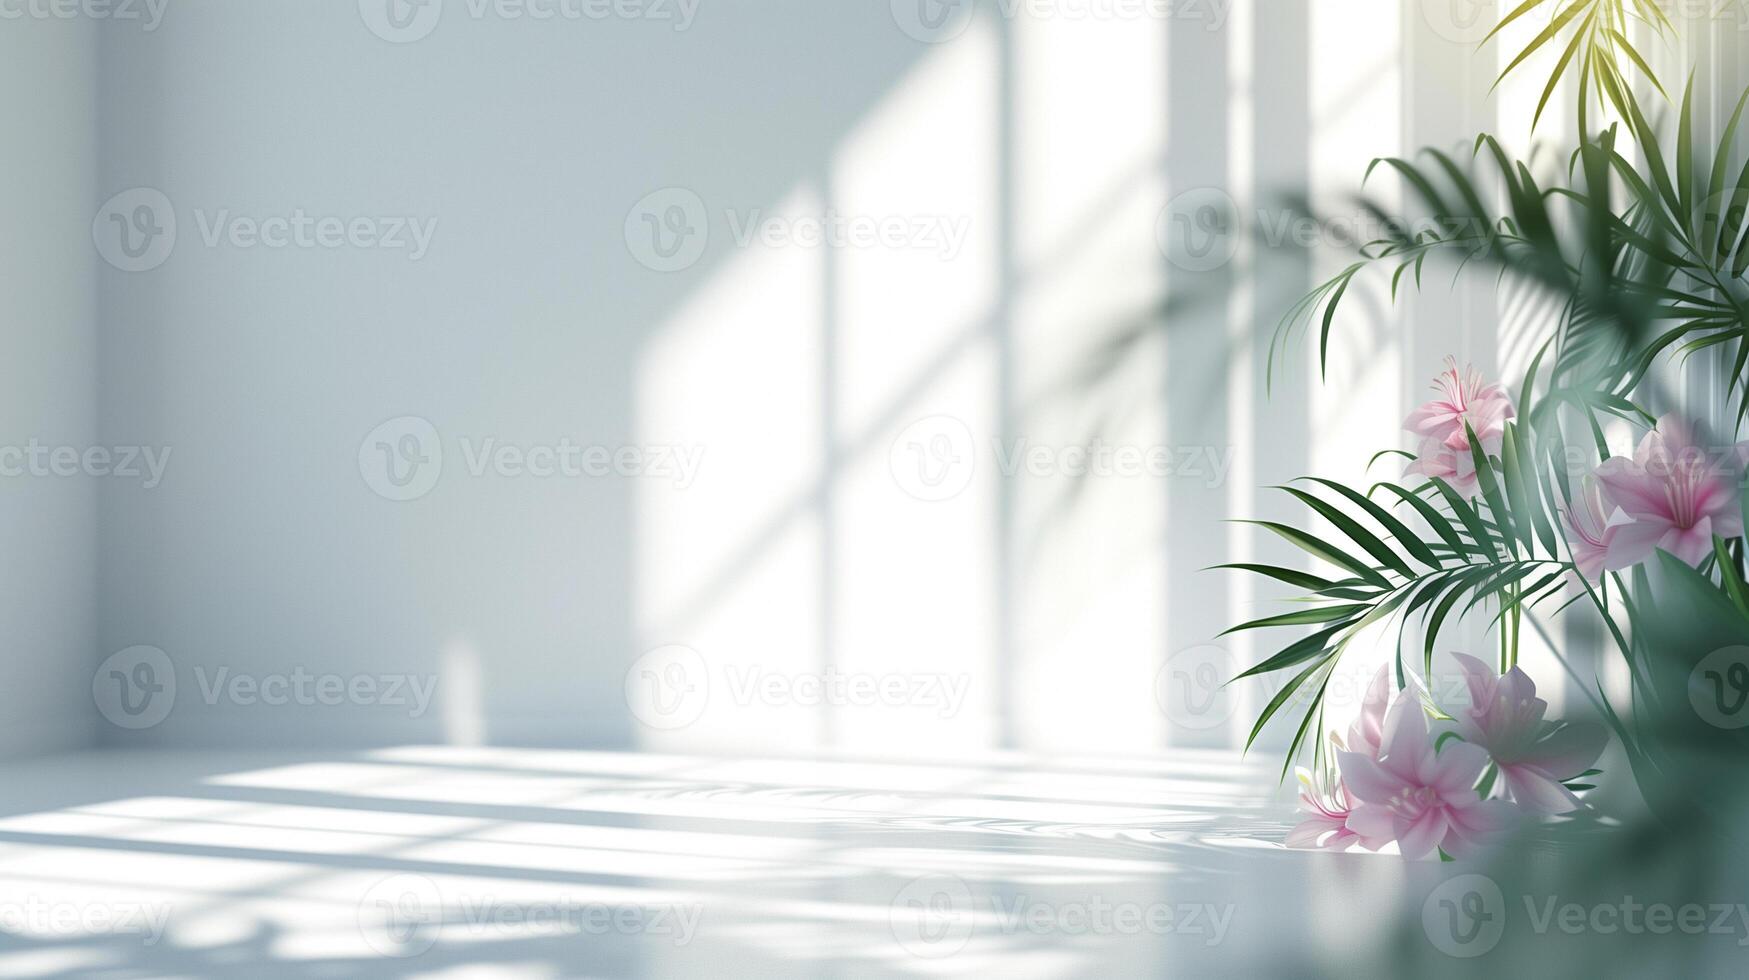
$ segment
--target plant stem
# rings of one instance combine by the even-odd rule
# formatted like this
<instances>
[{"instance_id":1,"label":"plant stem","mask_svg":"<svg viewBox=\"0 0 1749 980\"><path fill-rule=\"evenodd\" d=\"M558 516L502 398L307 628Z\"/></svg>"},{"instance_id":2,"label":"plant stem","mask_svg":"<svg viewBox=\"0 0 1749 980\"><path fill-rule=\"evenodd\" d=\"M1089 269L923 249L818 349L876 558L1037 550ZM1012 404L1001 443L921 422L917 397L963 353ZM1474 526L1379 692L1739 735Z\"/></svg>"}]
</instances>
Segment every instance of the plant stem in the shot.
<instances>
[{"instance_id":1,"label":"plant stem","mask_svg":"<svg viewBox=\"0 0 1749 980\"><path fill-rule=\"evenodd\" d=\"M1513 655L1508 667L1518 667L1518 635L1523 629L1523 622L1517 619L1523 614L1523 606L1518 605L1518 583L1514 583L1511 592L1513 596Z\"/></svg>"}]
</instances>

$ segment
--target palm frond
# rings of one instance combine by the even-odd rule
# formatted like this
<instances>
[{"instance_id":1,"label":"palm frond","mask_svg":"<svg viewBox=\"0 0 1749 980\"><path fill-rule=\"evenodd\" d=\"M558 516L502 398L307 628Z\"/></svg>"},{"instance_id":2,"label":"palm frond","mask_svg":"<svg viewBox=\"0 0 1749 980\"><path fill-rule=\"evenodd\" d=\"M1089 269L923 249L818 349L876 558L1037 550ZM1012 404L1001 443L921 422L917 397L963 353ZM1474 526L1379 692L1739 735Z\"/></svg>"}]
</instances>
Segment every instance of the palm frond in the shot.
<instances>
[{"instance_id":1,"label":"palm frond","mask_svg":"<svg viewBox=\"0 0 1749 980\"><path fill-rule=\"evenodd\" d=\"M1398 675L1403 676L1404 642L1413 623L1422 626L1421 669L1428 672L1442 628L1480 606L1495 607L1494 625L1503 629L1520 614L1562 594L1577 573L1556 526L1566 502L1551 479L1537 473L1535 436L1526 423L1508 422L1500 456L1483 455L1480 440L1470 433L1480 489L1469 497L1441 479L1414 488L1392 481L1378 482L1365 493L1329 479L1306 479L1309 488L1277 487L1303 504L1332 530L1323 534L1271 522L1247 522L1265 528L1335 571L1333 576L1255 562L1217 566L1266 577L1292 588L1296 609L1243 622L1226 632L1313 627L1234 679L1292 673L1259 716L1246 745L1248 749L1272 719L1303 690L1312 692L1297 736L1290 747L1283 775L1300 755L1310 717L1321 709L1324 687L1344 652L1365 631L1379 623L1395 623ZM1428 526L1424 533L1412 529L1415 520Z\"/></svg>"}]
</instances>

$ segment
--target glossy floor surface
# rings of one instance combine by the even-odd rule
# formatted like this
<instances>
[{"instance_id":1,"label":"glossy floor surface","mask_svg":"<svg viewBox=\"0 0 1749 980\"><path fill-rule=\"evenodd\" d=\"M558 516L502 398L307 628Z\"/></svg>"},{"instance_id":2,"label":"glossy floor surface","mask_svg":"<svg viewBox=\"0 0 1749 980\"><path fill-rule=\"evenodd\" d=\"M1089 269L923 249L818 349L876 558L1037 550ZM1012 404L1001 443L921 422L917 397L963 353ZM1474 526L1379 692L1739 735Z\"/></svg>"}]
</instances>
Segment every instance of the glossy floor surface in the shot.
<instances>
[{"instance_id":1,"label":"glossy floor surface","mask_svg":"<svg viewBox=\"0 0 1749 980\"><path fill-rule=\"evenodd\" d=\"M866 760L728 759L599 752L411 747L322 756L94 752L15 763L0 769L0 976L625 977L1235 977L1335 975L1349 951L1390 937L1441 866L1410 866L1389 855L1293 853L1277 845L1291 815L1268 766L1230 754L1185 752L1161 760L981 759L894 763Z\"/></svg>"}]
</instances>

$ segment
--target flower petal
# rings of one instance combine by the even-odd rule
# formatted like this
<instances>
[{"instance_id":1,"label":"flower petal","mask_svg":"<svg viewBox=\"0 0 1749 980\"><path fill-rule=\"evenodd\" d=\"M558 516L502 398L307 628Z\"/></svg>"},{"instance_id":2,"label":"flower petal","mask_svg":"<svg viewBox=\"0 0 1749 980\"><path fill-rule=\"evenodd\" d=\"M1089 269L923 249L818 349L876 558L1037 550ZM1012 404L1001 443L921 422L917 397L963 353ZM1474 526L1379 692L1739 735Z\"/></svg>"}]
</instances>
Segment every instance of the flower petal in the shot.
<instances>
[{"instance_id":1,"label":"flower petal","mask_svg":"<svg viewBox=\"0 0 1749 980\"><path fill-rule=\"evenodd\" d=\"M1431 807L1413 819L1399 817L1396 827L1396 836L1403 858L1414 859L1424 857L1431 853L1447 835L1449 824L1444 808Z\"/></svg>"},{"instance_id":2,"label":"flower petal","mask_svg":"<svg viewBox=\"0 0 1749 980\"><path fill-rule=\"evenodd\" d=\"M1511 804L1498 800L1490 800L1460 807L1450 807L1447 812L1451 825L1442 847L1452 857L1461 859L1474 855L1485 846L1494 842L1515 826L1521 818L1521 812Z\"/></svg>"},{"instance_id":3,"label":"flower petal","mask_svg":"<svg viewBox=\"0 0 1749 980\"><path fill-rule=\"evenodd\" d=\"M1564 780L1574 778L1591 767L1598 760L1608 743L1609 733L1602 725L1586 722L1576 722L1560 726L1528 748L1516 762L1531 765L1557 779Z\"/></svg>"},{"instance_id":4,"label":"flower petal","mask_svg":"<svg viewBox=\"0 0 1749 980\"><path fill-rule=\"evenodd\" d=\"M1388 770L1368 755L1352 752L1338 752L1338 762L1342 772L1344 784L1351 795L1362 802L1384 804L1407 789L1408 785L1402 778Z\"/></svg>"},{"instance_id":5,"label":"flower petal","mask_svg":"<svg viewBox=\"0 0 1749 980\"><path fill-rule=\"evenodd\" d=\"M1523 815L1519 809L1506 801L1496 800L1480 800L1474 803L1447 808L1453 826L1472 838L1483 839L1494 837L1511 830L1521 821Z\"/></svg>"},{"instance_id":6,"label":"flower petal","mask_svg":"<svg viewBox=\"0 0 1749 980\"><path fill-rule=\"evenodd\" d=\"M1474 797L1474 788L1490 758L1488 752L1480 746L1467 742L1449 741L1438 753L1436 767L1429 782L1443 797L1450 799L1462 798L1466 794Z\"/></svg>"},{"instance_id":7,"label":"flower petal","mask_svg":"<svg viewBox=\"0 0 1749 980\"><path fill-rule=\"evenodd\" d=\"M1423 757L1430 753L1427 718L1414 691L1406 690L1399 693L1388 711L1381 743L1381 761L1384 767L1403 780L1416 780Z\"/></svg>"},{"instance_id":8,"label":"flower petal","mask_svg":"<svg viewBox=\"0 0 1749 980\"><path fill-rule=\"evenodd\" d=\"M1604 567L1610 570L1623 570L1648 560L1654 553L1660 540L1671 526L1666 520L1636 519L1629 523L1616 525L1606 548Z\"/></svg>"},{"instance_id":9,"label":"flower petal","mask_svg":"<svg viewBox=\"0 0 1749 980\"><path fill-rule=\"evenodd\" d=\"M1613 457L1602 462L1594 473L1612 502L1631 517L1638 519L1653 517L1667 520L1671 515L1669 501L1665 494L1665 481L1647 471L1644 465L1634 463L1619 457Z\"/></svg>"},{"instance_id":10,"label":"flower petal","mask_svg":"<svg viewBox=\"0 0 1749 980\"><path fill-rule=\"evenodd\" d=\"M1370 804L1362 804L1351 812L1345 824L1347 830L1358 835L1361 845L1369 850L1377 851L1395 838L1395 819L1389 807Z\"/></svg>"},{"instance_id":11,"label":"flower petal","mask_svg":"<svg viewBox=\"0 0 1749 980\"><path fill-rule=\"evenodd\" d=\"M1581 801L1558 781L1532 767L1519 765L1501 765L1501 776L1512 799L1529 811L1546 814L1560 814L1567 813L1582 807Z\"/></svg>"},{"instance_id":12,"label":"flower petal","mask_svg":"<svg viewBox=\"0 0 1749 980\"><path fill-rule=\"evenodd\" d=\"M1454 653L1453 656L1462 672L1471 702L1467 708L1447 707L1448 712L1452 714L1465 738L1474 741L1483 741L1480 716L1484 716L1489 705L1493 702L1498 676L1490 666L1477 658L1463 653Z\"/></svg>"},{"instance_id":13,"label":"flower petal","mask_svg":"<svg viewBox=\"0 0 1749 980\"><path fill-rule=\"evenodd\" d=\"M1283 843L1290 848L1315 848L1320 846L1325 835L1342 831L1344 827L1343 823L1318 816L1304 821L1289 831Z\"/></svg>"},{"instance_id":14,"label":"flower petal","mask_svg":"<svg viewBox=\"0 0 1749 980\"><path fill-rule=\"evenodd\" d=\"M1380 666L1369 686L1364 698L1361 713L1350 727L1350 739L1354 751L1363 751L1373 756L1378 756L1383 733L1384 721L1391 698L1390 668L1388 663Z\"/></svg>"},{"instance_id":15,"label":"flower petal","mask_svg":"<svg viewBox=\"0 0 1749 980\"><path fill-rule=\"evenodd\" d=\"M1678 559L1691 566L1697 566L1709 555L1713 553L1713 526L1710 517L1702 517L1689 529L1673 528L1664 540L1663 547Z\"/></svg>"}]
</instances>

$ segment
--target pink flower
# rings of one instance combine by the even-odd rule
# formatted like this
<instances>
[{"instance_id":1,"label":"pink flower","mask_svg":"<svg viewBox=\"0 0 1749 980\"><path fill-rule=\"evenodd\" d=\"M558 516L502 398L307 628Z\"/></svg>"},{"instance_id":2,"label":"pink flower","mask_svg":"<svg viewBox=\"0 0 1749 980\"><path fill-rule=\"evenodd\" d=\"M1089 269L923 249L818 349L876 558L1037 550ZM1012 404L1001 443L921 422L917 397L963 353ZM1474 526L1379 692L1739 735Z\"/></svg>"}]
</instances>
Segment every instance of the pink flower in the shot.
<instances>
[{"instance_id":1,"label":"pink flower","mask_svg":"<svg viewBox=\"0 0 1749 980\"><path fill-rule=\"evenodd\" d=\"M1285 841L1287 847L1344 850L1357 844L1375 851L1390 841L1364 837L1348 826L1348 820L1357 803L1339 775L1331 771L1319 782L1308 770L1300 769L1296 773L1303 788L1299 798L1300 807L1308 816L1289 833ZM1354 752L1377 759L1390 693L1389 668L1386 664L1379 669L1367 691L1360 715L1350 727L1348 741ZM1331 742L1340 750L1345 747L1339 737L1332 733Z\"/></svg>"},{"instance_id":2,"label":"pink flower","mask_svg":"<svg viewBox=\"0 0 1749 980\"><path fill-rule=\"evenodd\" d=\"M1696 443L1694 426L1673 415L1667 415L1643 438L1632 461L1617 456L1603 461L1595 473L1609 502L1620 508L1629 520L1617 526L1606 548L1606 567L1623 568L1645 561L1661 548L1690 565L1698 565L1713 549L1713 535L1728 538L1744 534L1739 483L1745 464L1749 464L1749 443L1738 443L1713 456Z\"/></svg>"},{"instance_id":3,"label":"pink flower","mask_svg":"<svg viewBox=\"0 0 1749 980\"><path fill-rule=\"evenodd\" d=\"M1498 384L1483 384L1480 374L1472 370L1460 377L1454 358L1447 358L1448 370L1435 379L1434 386L1443 396L1416 409L1404 422L1404 428L1419 438L1418 458L1406 468L1405 473L1443 479L1465 496L1474 495L1478 490L1473 457L1465 426L1475 431L1485 455L1499 455L1506 421L1515 417L1515 410L1510 398Z\"/></svg>"},{"instance_id":4,"label":"pink flower","mask_svg":"<svg viewBox=\"0 0 1749 980\"><path fill-rule=\"evenodd\" d=\"M1303 789L1299 797L1300 809L1309 815L1290 831L1285 840L1286 847L1295 848L1320 848L1341 851L1361 842L1361 837L1346 826L1355 802L1340 778L1336 777L1333 785L1320 785L1306 769L1295 770Z\"/></svg>"},{"instance_id":5,"label":"pink flower","mask_svg":"<svg viewBox=\"0 0 1749 980\"><path fill-rule=\"evenodd\" d=\"M1386 714L1392 695L1388 663L1381 666L1371 682L1363 700L1361 713L1349 728L1348 746L1350 751L1361 752L1376 760L1379 755Z\"/></svg>"},{"instance_id":6,"label":"pink flower","mask_svg":"<svg viewBox=\"0 0 1749 980\"><path fill-rule=\"evenodd\" d=\"M1465 654L1455 654L1469 688L1470 706L1451 712L1463 738L1486 750L1498 767L1509 796L1527 809L1548 814L1567 813L1583 805L1562 783L1585 772L1600 757L1609 737L1601 725L1584 723L1560 724L1544 722L1548 702L1536 697L1535 683L1516 665L1502 677L1483 661Z\"/></svg>"},{"instance_id":7,"label":"pink flower","mask_svg":"<svg viewBox=\"0 0 1749 980\"><path fill-rule=\"evenodd\" d=\"M1404 858L1426 857L1437 848L1454 857L1467 857L1508 829L1514 818L1513 806L1501 800L1482 800L1475 786L1488 761L1488 753L1478 746L1455 740L1439 750L1429 732L1427 717L1413 691L1399 693L1386 717L1379 760L1354 751L1337 754L1345 785L1358 804L1348 815L1344 826L1365 840L1396 841Z\"/></svg>"},{"instance_id":8,"label":"pink flower","mask_svg":"<svg viewBox=\"0 0 1749 980\"><path fill-rule=\"evenodd\" d=\"M1606 500L1598 482L1594 477L1588 476L1583 479L1571 507L1563 514L1571 532L1568 537L1570 549L1577 569L1586 579L1597 580L1604 569L1618 570L1634 563L1623 561L1624 554L1620 548L1611 556L1611 550L1619 523L1613 518L1622 513Z\"/></svg>"}]
</instances>

